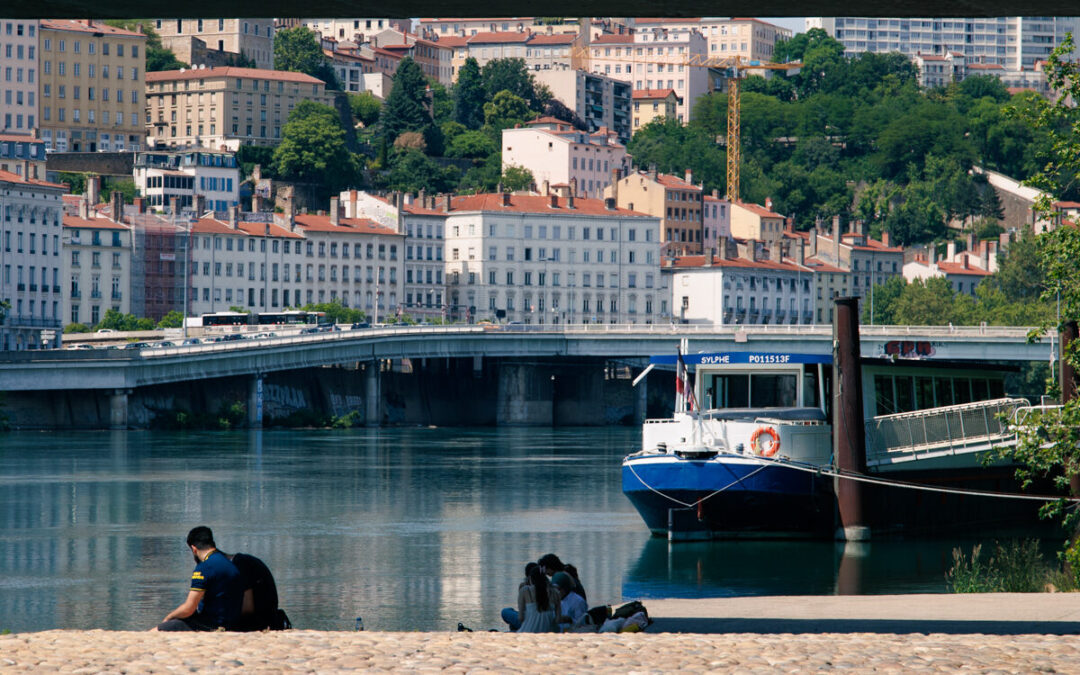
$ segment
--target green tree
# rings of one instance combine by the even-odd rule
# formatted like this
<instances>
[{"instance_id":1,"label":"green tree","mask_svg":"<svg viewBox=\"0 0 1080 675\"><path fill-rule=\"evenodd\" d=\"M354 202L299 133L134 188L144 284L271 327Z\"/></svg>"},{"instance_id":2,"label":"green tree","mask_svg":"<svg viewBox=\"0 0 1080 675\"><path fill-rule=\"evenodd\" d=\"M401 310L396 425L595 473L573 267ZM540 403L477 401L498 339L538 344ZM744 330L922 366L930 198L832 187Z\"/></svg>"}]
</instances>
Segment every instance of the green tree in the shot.
<instances>
[{"instance_id":1,"label":"green tree","mask_svg":"<svg viewBox=\"0 0 1080 675\"><path fill-rule=\"evenodd\" d=\"M456 158L464 158L479 159L484 158L501 151L489 134L479 131L465 131L454 136L449 145L446 156Z\"/></svg>"},{"instance_id":2,"label":"green tree","mask_svg":"<svg viewBox=\"0 0 1080 675\"><path fill-rule=\"evenodd\" d=\"M314 304L309 303L299 309L311 312L324 312L327 320L331 323L340 324L348 324L361 322L366 320L366 314L361 310L345 307L340 298L333 298L330 302Z\"/></svg>"},{"instance_id":3,"label":"green tree","mask_svg":"<svg viewBox=\"0 0 1080 675\"><path fill-rule=\"evenodd\" d=\"M427 81L419 65L410 56L401 60L393 79L393 85L384 105L381 117L382 137L388 145L392 145L397 136L404 132L415 131L424 134L429 152L436 155L441 154L443 143L440 130L434 123L429 107L427 92Z\"/></svg>"},{"instance_id":4,"label":"green tree","mask_svg":"<svg viewBox=\"0 0 1080 675\"><path fill-rule=\"evenodd\" d=\"M378 121L382 106L382 102L370 92L366 91L358 94L349 94L348 97L352 114L354 118L366 127L373 125Z\"/></svg>"},{"instance_id":5,"label":"green tree","mask_svg":"<svg viewBox=\"0 0 1080 675\"><path fill-rule=\"evenodd\" d=\"M908 285L906 279L900 275L888 278L885 283L874 285L872 293L873 302L868 295L862 303L861 322L866 324L887 325L900 325L896 315L898 301L905 291Z\"/></svg>"},{"instance_id":6,"label":"green tree","mask_svg":"<svg viewBox=\"0 0 1080 675\"><path fill-rule=\"evenodd\" d=\"M299 72L326 80L319 75L323 73L327 60L321 48L317 34L305 26L297 26L275 32L273 41L274 63L274 70ZM334 77L333 87L327 82L328 88L338 88Z\"/></svg>"},{"instance_id":7,"label":"green tree","mask_svg":"<svg viewBox=\"0 0 1080 675\"><path fill-rule=\"evenodd\" d=\"M499 92L508 91L512 94L525 100L529 108L535 113L542 111L544 106L551 97L550 93L545 87L537 86L524 60L520 58L501 58L488 61L481 69L481 77L488 100L493 100Z\"/></svg>"},{"instance_id":8,"label":"green tree","mask_svg":"<svg viewBox=\"0 0 1080 675\"><path fill-rule=\"evenodd\" d=\"M445 169L418 149L409 149L394 153L387 181L389 189L410 192L417 192L422 189L428 192L443 192L450 191L455 183L455 172L450 169Z\"/></svg>"},{"instance_id":9,"label":"green tree","mask_svg":"<svg viewBox=\"0 0 1080 675\"><path fill-rule=\"evenodd\" d=\"M64 334L82 333L87 333L91 332L90 327L82 323L70 323L64 326L63 331Z\"/></svg>"},{"instance_id":10,"label":"green tree","mask_svg":"<svg viewBox=\"0 0 1080 675\"><path fill-rule=\"evenodd\" d=\"M491 101L483 105L485 126L497 133L516 124L523 124L529 120L533 114L527 101L523 98L507 90L502 90L495 94Z\"/></svg>"},{"instance_id":11,"label":"green tree","mask_svg":"<svg viewBox=\"0 0 1080 675\"><path fill-rule=\"evenodd\" d=\"M513 165L506 167L503 171L501 181L504 190L510 192L528 189L534 182L534 177L531 171L523 167Z\"/></svg>"},{"instance_id":12,"label":"green tree","mask_svg":"<svg viewBox=\"0 0 1080 675\"><path fill-rule=\"evenodd\" d=\"M173 310L162 317L162 318L157 324L157 328L179 328L183 327L183 323L184 317L181 311Z\"/></svg>"},{"instance_id":13,"label":"green tree","mask_svg":"<svg viewBox=\"0 0 1080 675\"><path fill-rule=\"evenodd\" d=\"M454 120L469 129L479 129L484 122L483 106L486 97L483 78L477 60L473 57L468 57L459 70L457 82L454 87Z\"/></svg>"},{"instance_id":14,"label":"green tree","mask_svg":"<svg viewBox=\"0 0 1080 675\"><path fill-rule=\"evenodd\" d=\"M240 145L237 152L237 161L240 165L242 176L248 176L252 174L257 163L260 167L260 173L265 178L274 178L274 148L265 146Z\"/></svg>"},{"instance_id":15,"label":"green tree","mask_svg":"<svg viewBox=\"0 0 1080 675\"><path fill-rule=\"evenodd\" d=\"M95 328L100 329L110 329L120 331L136 331L153 330L155 327L155 323L152 319L135 317L133 314L123 314L118 310L111 308L105 311L105 314Z\"/></svg>"},{"instance_id":16,"label":"green tree","mask_svg":"<svg viewBox=\"0 0 1080 675\"><path fill-rule=\"evenodd\" d=\"M282 179L319 184L325 193L335 194L355 182L357 173L357 161L345 146L345 133L336 110L328 106L304 99L292 111L282 133L282 140L273 153L274 169Z\"/></svg>"},{"instance_id":17,"label":"green tree","mask_svg":"<svg viewBox=\"0 0 1080 675\"><path fill-rule=\"evenodd\" d=\"M954 303L956 294L947 280L943 277L933 277L926 280L917 279L908 284L894 302L892 310L896 325L945 325L951 322L954 316Z\"/></svg>"}]
</instances>

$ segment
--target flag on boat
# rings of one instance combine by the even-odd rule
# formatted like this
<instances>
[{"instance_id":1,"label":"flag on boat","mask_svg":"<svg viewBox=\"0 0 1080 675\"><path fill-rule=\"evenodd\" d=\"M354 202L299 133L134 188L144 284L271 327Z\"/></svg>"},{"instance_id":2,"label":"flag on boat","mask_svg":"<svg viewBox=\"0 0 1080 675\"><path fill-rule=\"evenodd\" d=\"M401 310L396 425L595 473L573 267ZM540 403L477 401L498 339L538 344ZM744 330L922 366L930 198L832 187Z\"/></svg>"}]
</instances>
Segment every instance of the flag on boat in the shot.
<instances>
[{"instance_id":1,"label":"flag on boat","mask_svg":"<svg viewBox=\"0 0 1080 675\"><path fill-rule=\"evenodd\" d=\"M692 411L696 409L697 405L692 386L690 384L687 367L683 359L681 348L677 352L676 383L676 409L683 411Z\"/></svg>"}]
</instances>

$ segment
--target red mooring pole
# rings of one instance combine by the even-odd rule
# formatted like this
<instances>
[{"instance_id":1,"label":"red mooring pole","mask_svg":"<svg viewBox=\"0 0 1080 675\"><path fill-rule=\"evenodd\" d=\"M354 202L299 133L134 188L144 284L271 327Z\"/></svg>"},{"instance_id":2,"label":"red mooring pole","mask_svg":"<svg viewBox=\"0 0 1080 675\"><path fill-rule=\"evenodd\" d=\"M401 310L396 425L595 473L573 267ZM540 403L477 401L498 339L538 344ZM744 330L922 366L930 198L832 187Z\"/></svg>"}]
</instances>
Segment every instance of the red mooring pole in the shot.
<instances>
[{"instance_id":1,"label":"red mooring pole","mask_svg":"<svg viewBox=\"0 0 1080 675\"><path fill-rule=\"evenodd\" d=\"M833 385L835 401L833 408L833 424L834 454L839 472L866 473L865 439L861 382L858 297L846 297L835 299ZM838 540L863 541L870 539L870 530L864 517L863 483L837 477L834 481L839 510L840 522L835 534Z\"/></svg>"}]
</instances>

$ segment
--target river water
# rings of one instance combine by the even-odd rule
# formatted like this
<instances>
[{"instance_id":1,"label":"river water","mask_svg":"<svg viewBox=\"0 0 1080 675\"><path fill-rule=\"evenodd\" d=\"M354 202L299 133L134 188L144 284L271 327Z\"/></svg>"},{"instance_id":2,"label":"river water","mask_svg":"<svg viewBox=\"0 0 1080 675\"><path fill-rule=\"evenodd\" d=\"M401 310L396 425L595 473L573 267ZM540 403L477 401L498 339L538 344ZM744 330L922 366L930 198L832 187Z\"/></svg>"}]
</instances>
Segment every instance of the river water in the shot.
<instances>
[{"instance_id":1,"label":"river water","mask_svg":"<svg viewBox=\"0 0 1080 675\"><path fill-rule=\"evenodd\" d=\"M274 572L283 605L296 627L348 631L360 615L369 630L452 630L459 622L480 629L499 627L499 609L513 604L524 564L550 551L577 565L591 605L636 598L796 594L942 592L953 546L964 542L940 540L875 542L852 549L829 542L721 542L669 544L650 535L620 489L620 459L639 442L639 430L625 428L551 429L415 429L312 431L12 433L0 436L0 630L101 629L148 629L184 599L193 562L183 540L191 526L210 525L222 550L247 552L262 558Z\"/></svg>"}]
</instances>

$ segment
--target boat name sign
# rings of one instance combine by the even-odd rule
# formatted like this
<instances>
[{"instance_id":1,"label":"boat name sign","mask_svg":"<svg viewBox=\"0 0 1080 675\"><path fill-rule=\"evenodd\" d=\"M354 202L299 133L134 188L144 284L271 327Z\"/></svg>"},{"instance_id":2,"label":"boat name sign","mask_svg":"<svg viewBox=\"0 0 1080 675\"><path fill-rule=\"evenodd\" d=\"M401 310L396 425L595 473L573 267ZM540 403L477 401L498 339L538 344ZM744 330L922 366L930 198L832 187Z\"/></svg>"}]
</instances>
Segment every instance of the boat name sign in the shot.
<instances>
[{"instance_id":1,"label":"boat name sign","mask_svg":"<svg viewBox=\"0 0 1080 675\"><path fill-rule=\"evenodd\" d=\"M730 352L720 352L718 353L688 353L683 355L684 362L689 365L768 364L814 364L819 363L828 364L832 362L831 354L782 353ZM675 365L676 355L672 354L664 355L655 355L650 358L650 363L658 365Z\"/></svg>"}]
</instances>

